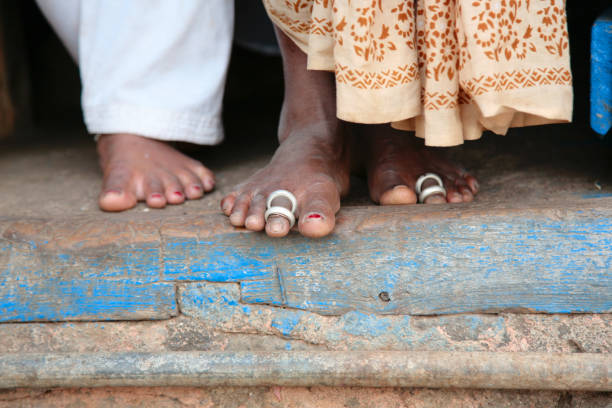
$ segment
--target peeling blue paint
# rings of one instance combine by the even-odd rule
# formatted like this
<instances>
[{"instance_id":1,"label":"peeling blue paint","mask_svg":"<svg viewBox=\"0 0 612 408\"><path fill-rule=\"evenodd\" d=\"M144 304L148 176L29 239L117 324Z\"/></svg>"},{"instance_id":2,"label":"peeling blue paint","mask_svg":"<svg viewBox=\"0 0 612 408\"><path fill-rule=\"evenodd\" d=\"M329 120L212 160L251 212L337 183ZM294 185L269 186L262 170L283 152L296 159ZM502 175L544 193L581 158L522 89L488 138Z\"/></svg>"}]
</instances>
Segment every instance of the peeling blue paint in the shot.
<instances>
[{"instance_id":1,"label":"peeling blue paint","mask_svg":"<svg viewBox=\"0 0 612 408\"><path fill-rule=\"evenodd\" d=\"M0 322L60 321L65 320L100 320L162 319L177 315L174 285L166 283L146 283L129 279L117 280L78 280L66 281L57 278L48 280L14 285L0 285Z\"/></svg>"}]
</instances>

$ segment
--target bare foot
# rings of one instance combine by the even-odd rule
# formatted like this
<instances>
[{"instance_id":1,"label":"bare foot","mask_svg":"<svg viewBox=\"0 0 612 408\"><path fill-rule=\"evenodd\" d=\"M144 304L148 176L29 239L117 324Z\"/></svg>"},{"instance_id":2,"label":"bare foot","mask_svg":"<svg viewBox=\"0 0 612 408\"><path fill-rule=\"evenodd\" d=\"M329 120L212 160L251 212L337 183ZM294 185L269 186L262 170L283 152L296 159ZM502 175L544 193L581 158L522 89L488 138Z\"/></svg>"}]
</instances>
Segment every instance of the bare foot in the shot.
<instances>
[{"instance_id":1,"label":"bare foot","mask_svg":"<svg viewBox=\"0 0 612 408\"><path fill-rule=\"evenodd\" d=\"M101 166L104 177L102 189L99 199L99 207L106 211L122 211L133 207L140 201L145 201L150 208L162 208L169 204L181 204L187 199L196 199L202 197L204 193L212 190L215 184L213 173L199 162L184 155L163 142L131 134L108 134L100 136L97 147Z\"/></svg>"},{"instance_id":2,"label":"bare foot","mask_svg":"<svg viewBox=\"0 0 612 408\"><path fill-rule=\"evenodd\" d=\"M345 125L336 118L334 81L333 74L321 71L307 71L306 66L306 55L288 38L282 32L276 31L283 56L285 83L285 97L279 127L280 146L267 166L253 175L222 200L221 204L223 212L228 216L232 225L256 231L265 230L269 236L278 237L287 235L290 229L290 222L282 216L270 216L267 222L264 217L267 198L273 191L281 189L290 191L297 199L298 228L302 235L310 237L321 237L330 233L335 225L335 215L340 208L340 197L349 190L349 158L345 134ZM289 201L280 197L272 204L289 208Z\"/></svg>"},{"instance_id":3,"label":"bare foot","mask_svg":"<svg viewBox=\"0 0 612 408\"><path fill-rule=\"evenodd\" d=\"M471 202L478 191L478 183L474 177L467 173L463 168L452 163L436 148L423 147L422 141L418 140L411 134L394 130L388 125L359 126L358 132L362 138L366 139L365 147L368 154L366 162L369 189L372 200L382 205L405 204L413 204L417 202L418 198L414 188L418 178L425 173L432 172L440 176L447 192L446 197L440 194L432 195L425 200L425 204ZM425 181L423 189L436 182L430 181Z\"/></svg>"},{"instance_id":4,"label":"bare foot","mask_svg":"<svg viewBox=\"0 0 612 408\"><path fill-rule=\"evenodd\" d=\"M299 231L302 235L315 238L325 236L332 232L335 225L335 214L340 210L340 199L349 189L349 164L344 135L343 126L336 122L337 126L315 126L305 129L296 129L282 142L268 165L256 173L221 201L222 211L228 216L232 225L255 231L265 230L270 237L281 237L287 235L290 229L289 220L280 216L270 216L266 224L264 216L267 198L273 191L281 189L289 191L296 197L298 205L297 211ZM289 207L289 203L280 198L272 204Z\"/></svg>"}]
</instances>

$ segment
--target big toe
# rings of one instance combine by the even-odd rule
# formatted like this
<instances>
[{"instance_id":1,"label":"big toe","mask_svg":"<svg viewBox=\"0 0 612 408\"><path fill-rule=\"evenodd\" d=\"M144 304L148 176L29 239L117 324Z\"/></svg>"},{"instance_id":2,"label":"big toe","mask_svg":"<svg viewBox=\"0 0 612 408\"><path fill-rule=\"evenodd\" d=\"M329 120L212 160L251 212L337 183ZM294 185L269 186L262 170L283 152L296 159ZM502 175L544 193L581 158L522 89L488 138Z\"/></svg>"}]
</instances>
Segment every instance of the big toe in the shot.
<instances>
[{"instance_id":1,"label":"big toe","mask_svg":"<svg viewBox=\"0 0 612 408\"><path fill-rule=\"evenodd\" d=\"M414 190L404 185L397 185L385 191L384 191L380 197L379 202L382 205L394 205L413 204L417 202L417 198Z\"/></svg>"},{"instance_id":2,"label":"big toe","mask_svg":"<svg viewBox=\"0 0 612 408\"><path fill-rule=\"evenodd\" d=\"M298 224L300 233L306 237L319 238L328 235L333 231L335 224L335 214L339 206L339 196L332 197L331 199L326 199L324 195L310 195L305 198L301 206L299 222Z\"/></svg>"},{"instance_id":3,"label":"big toe","mask_svg":"<svg viewBox=\"0 0 612 408\"><path fill-rule=\"evenodd\" d=\"M133 207L137 204L137 199L135 195L131 193L121 190L114 190L103 190L99 197L99 205L102 210L112 212L124 211Z\"/></svg>"},{"instance_id":4,"label":"big toe","mask_svg":"<svg viewBox=\"0 0 612 408\"><path fill-rule=\"evenodd\" d=\"M138 201L136 194L131 190L131 179L130 172L120 167L109 170L105 177L99 199L99 205L102 210L115 212L130 209L136 205Z\"/></svg>"},{"instance_id":5,"label":"big toe","mask_svg":"<svg viewBox=\"0 0 612 408\"><path fill-rule=\"evenodd\" d=\"M406 183L410 177L406 177L398 167L396 163L380 163L369 170L368 181L369 189L372 200L382 205L392 205L413 204L417 202L417 198L413 189L407 186L414 183Z\"/></svg>"}]
</instances>

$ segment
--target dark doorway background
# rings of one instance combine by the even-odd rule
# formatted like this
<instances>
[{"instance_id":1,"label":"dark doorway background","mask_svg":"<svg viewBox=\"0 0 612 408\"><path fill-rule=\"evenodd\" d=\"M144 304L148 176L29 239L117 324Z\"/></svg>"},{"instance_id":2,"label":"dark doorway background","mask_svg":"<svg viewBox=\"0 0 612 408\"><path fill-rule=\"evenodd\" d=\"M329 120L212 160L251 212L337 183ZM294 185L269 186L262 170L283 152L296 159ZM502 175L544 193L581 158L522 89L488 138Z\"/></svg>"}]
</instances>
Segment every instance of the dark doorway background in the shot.
<instances>
[{"instance_id":1,"label":"dark doorway background","mask_svg":"<svg viewBox=\"0 0 612 408\"><path fill-rule=\"evenodd\" d=\"M5 1L1 3L7 47L9 71L13 77L11 83L21 126L33 123L37 126L63 126L69 123L82 124L80 108L80 86L78 69L32 1ZM269 117L272 122L277 118L283 94L282 68L280 58L276 53L272 28L260 3L254 0L236 0L236 34L225 98L225 119L228 137L238 137L242 132L233 132L234 120L229 119L243 116L247 112L249 118ZM590 0L587 7L583 2L569 1L567 5L575 96L574 121L579 129L594 135L589 129L589 84L590 32L591 26L597 15L609 5L609 0ZM254 81L253 68L256 72Z\"/></svg>"}]
</instances>

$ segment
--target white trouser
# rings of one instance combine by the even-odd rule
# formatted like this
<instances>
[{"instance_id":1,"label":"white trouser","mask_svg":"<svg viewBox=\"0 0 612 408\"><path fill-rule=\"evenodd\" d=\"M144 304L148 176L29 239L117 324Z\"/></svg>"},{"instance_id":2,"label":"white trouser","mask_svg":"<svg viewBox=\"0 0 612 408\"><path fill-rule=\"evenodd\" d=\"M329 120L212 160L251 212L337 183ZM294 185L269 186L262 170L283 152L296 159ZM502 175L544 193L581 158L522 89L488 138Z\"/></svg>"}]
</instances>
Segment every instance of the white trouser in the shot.
<instances>
[{"instance_id":1,"label":"white trouser","mask_svg":"<svg viewBox=\"0 0 612 408\"><path fill-rule=\"evenodd\" d=\"M86 126L91 134L131 133L167 141L181 141L202 144L217 144L223 139L221 110L225 78L231 47L233 29L234 1L226 0L36 0L43 12L79 65L83 87L82 104Z\"/></svg>"}]
</instances>

